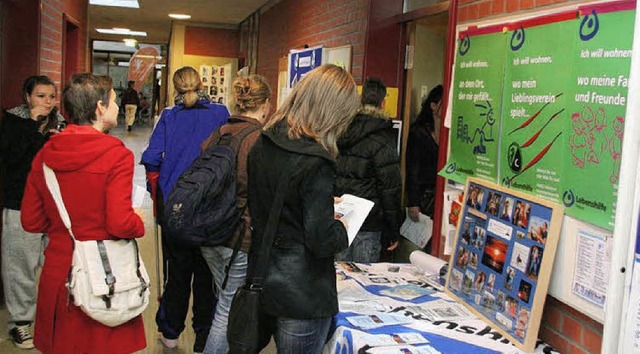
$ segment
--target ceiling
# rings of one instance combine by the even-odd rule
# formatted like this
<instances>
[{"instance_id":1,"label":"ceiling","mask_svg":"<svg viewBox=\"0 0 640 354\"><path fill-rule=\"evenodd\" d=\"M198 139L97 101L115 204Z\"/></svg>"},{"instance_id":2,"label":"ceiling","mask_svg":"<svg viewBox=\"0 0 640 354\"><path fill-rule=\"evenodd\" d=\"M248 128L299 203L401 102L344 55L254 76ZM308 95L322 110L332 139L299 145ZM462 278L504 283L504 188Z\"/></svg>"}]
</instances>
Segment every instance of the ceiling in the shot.
<instances>
[{"instance_id":1,"label":"ceiling","mask_svg":"<svg viewBox=\"0 0 640 354\"><path fill-rule=\"evenodd\" d=\"M269 0L138 0L140 8L136 9L117 7L89 5L89 39L96 39L121 41L125 37L135 38L141 43L159 43L168 44L172 19L168 17L169 13L189 14L193 17L187 21L179 21L182 23L225 27L226 26L236 26ZM119 35L100 34L94 29L99 28L127 28L133 31L147 31L147 37L134 37Z\"/></svg>"}]
</instances>

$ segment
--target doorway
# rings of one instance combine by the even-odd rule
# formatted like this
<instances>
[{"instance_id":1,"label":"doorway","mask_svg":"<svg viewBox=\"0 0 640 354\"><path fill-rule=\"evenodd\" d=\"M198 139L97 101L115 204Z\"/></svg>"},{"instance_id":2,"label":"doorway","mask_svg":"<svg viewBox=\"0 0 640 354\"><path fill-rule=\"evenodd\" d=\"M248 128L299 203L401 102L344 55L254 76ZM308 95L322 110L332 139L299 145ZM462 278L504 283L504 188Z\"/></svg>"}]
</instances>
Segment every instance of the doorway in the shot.
<instances>
[{"instance_id":1,"label":"doorway","mask_svg":"<svg viewBox=\"0 0 640 354\"><path fill-rule=\"evenodd\" d=\"M74 73L77 73L79 68L78 64L79 42L79 22L75 20L66 14L63 14L63 30L62 53L62 76L61 74L62 81L61 86L64 87ZM61 111L64 117L66 116L63 105L61 105Z\"/></svg>"}]
</instances>

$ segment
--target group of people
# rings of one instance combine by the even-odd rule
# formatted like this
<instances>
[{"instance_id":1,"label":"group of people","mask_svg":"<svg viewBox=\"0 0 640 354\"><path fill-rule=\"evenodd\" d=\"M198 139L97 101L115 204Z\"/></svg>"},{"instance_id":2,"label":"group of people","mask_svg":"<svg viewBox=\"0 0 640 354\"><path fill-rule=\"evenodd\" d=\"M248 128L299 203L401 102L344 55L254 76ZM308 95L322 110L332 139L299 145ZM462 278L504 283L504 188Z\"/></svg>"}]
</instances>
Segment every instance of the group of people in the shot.
<instances>
[{"instance_id":1,"label":"group of people","mask_svg":"<svg viewBox=\"0 0 640 354\"><path fill-rule=\"evenodd\" d=\"M211 353L240 352L227 343L227 322L233 296L248 274L255 272L255 260L265 247L271 247L262 300L261 315L265 339L273 337L280 353L319 353L328 334L331 319L338 311L334 260L377 262L382 251L392 251L398 246L398 230L404 216L400 203L401 179L395 132L383 110L386 88L380 79L366 79L359 101L355 83L348 71L333 65L324 65L310 72L297 84L278 110L271 114L272 92L264 77L258 75L240 76L232 84L233 116L224 105L211 102L196 70L188 66L177 70L172 78L176 92L175 105L164 110L141 157L158 217L170 192L181 174L213 142L214 133L235 135L249 126L258 128L243 139L237 156L237 201L244 219L226 244L214 247L185 247L163 238L164 285L156 320L163 346L174 348L184 327L190 299L193 292L193 326L196 337L192 351ZM107 133L117 125L118 106L110 77L76 73L64 89L63 101L69 124L62 132L58 123L65 119L56 112L56 86L44 75L27 78L23 90L24 104L6 112L0 131L0 166L4 175L3 208L2 268L12 341L20 348L36 347L44 353L131 353L147 346L141 317L116 327L108 327L91 319L69 302L65 284L74 246L45 182L43 164L54 170L78 240L99 240L143 237L144 224L131 205L134 156L121 141ZM412 162L408 171L409 213L412 219L420 212L428 214L435 184L436 139L434 118L439 118L442 95L441 85L431 92L416 123L412 126L408 151ZM353 194L374 201L375 206L350 247L347 239L346 224L334 218L333 203L340 194ZM274 244L264 245L264 231L277 187L281 178L288 179ZM281 173L292 159L298 160L294 172L283 177ZM230 262L235 243L241 242L238 255ZM35 269L43 263L46 258L38 285ZM36 312L35 287L39 286ZM34 337L30 330L35 318Z\"/></svg>"}]
</instances>

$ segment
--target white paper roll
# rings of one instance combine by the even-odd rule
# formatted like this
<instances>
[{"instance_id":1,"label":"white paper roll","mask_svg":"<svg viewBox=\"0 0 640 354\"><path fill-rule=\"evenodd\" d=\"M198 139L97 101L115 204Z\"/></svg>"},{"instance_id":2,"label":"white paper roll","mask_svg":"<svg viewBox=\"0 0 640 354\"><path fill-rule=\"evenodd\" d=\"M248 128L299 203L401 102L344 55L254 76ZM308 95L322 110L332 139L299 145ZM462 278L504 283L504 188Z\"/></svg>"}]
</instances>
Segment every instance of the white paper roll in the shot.
<instances>
[{"instance_id":1,"label":"white paper roll","mask_svg":"<svg viewBox=\"0 0 640 354\"><path fill-rule=\"evenodd\" d=\"M421 251L417 250L411 253L409 258L411 263L419 269L426 274L431 275L440 275L443 268L446 273L447 263L443 260Z\"/></svg>"}]
</instances>

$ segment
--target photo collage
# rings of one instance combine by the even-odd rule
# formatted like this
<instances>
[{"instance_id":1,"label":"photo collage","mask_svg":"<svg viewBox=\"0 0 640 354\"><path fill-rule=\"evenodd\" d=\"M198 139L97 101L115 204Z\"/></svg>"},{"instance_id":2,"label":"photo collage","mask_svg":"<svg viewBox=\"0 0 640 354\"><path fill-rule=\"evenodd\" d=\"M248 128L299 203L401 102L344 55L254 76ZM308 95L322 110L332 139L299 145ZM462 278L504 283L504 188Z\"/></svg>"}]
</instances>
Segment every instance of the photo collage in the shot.
<instances>
[{"instance_id":1,"label":"photo collage","mask_svg":"<svg viewBox=\"0 0 640 354\"><path fill-rule=\"evenodd\" d=\"M229 74L229 69L224 66L220 66L200 65L200 74L204 90L208 93L211 99L211 102L227 105L228 101Z\"/></svg>"},{"instance_id":2,"label":"photo collage","mask_svg":"<svg viewBox=\"0 0 640 354\"><path fill-rule=\"evenodd\" d=\"M470 182L463 209L456 249L453 255L453 264L449 277L448 290L523 343L526 336L543 255L552 213L552 208L496 190Z\"/></svg>"}]
</instances>

